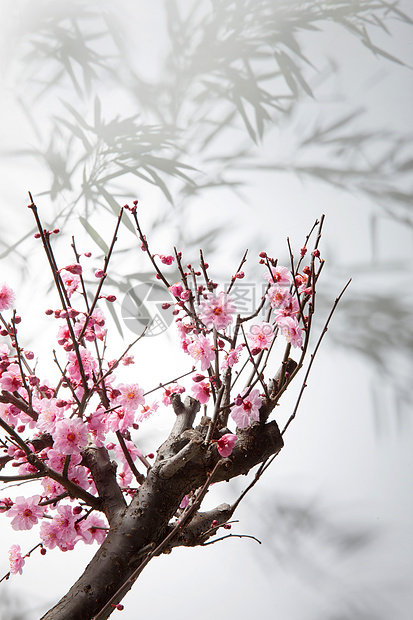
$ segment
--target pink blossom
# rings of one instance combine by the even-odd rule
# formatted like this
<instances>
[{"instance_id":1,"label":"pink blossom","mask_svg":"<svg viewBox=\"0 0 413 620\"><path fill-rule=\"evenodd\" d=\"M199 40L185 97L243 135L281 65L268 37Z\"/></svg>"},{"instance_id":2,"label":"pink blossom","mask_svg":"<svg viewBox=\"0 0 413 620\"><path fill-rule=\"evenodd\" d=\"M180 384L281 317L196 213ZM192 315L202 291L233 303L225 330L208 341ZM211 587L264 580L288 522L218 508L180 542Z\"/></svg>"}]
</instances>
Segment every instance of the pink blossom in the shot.
<instances>
[{"instance_id":1,"label":"pink blossom","mask_svg":"<svg viewBox=\"0 0 413 620\"><path fill-rule=\"evenodd\" d=\"M225 353L225 356L220 369L231 368L237 363L238 363L240 355L243 349L243 344L239 344L235 349L230 349L228 353Z\"/></svg>"},{"instance_id":2,"label":"pink blossom","mask_svg":"<svg viewBox=\"0 0 413 620\"><path fill-rule=\"evenodd\" d=\"M9 553L10 573L13 574L18 574L16 573L22 574L22 570L25 563L25 559L21 554L21 549L19 545L13 544L10 548Z\"/></svg>"},{"instance_id":3,"label":"pink blossom","mask_svg":"<svg viewBox=\"0 0 413 620\"><path fill-rule=\"evenodd\" d=\"M185 495L181 501L179 508L183 510L184 509L188 506L189 502L189 496L187 495Z\"/></svg>"},{"instance_id":4,"label":"pink blossom","mask_svg":"<svg viewBox=\"0 0 413 620\"><path fill-rule=\"evenodd\" d=\"M138 422L140 422L152 416L159 407L159 405L158 401L154 401L151 405L147 405L142 408L140 413L137 418Z\"/></svg>"},{"instance_id":5,"label":"pink blossom","mask_svg":"<svg viewBox=\"0 0 413 620\"><path fill-rule=\"evenodd\" d=\"M287 288L276 285L277 286L271 286L266 295L267 300L269 301L272 308L278 308L286 306L290 302L291 296L290 292Z\"/></svg>"},{"instance_id":6,"label":"pink blossom","mask_svg":"<svg viewBox=\"0 0 413 620\"><path fill-rule=\"evenodd\" d=\"M289 269L285 267L281 266L271 267L271 272L265 272L264 277L272 284L277 284L280 286L290 286L290 281L291 275Z\"/></svg>"},{"instance_id":7,"label":"pink blossom","mask_svg":"<svg viewBox=\"0 0 413 620\"><path fill-rule=\"evenodd\" d=\"M8 346L5 342L0 342L0 357L3 358L7 358L10 353L10 350Z\"/></svg>"},{"instance_id":8,"label":"pink blossom","mask_svg":"<svg viewBox=\"0 0 413 620\"><path fill-rule=\"evenodd\" d=\"M48 477L43 477L41 483L44 491L44 495L49 498L53 498L58 496L65 491L64 487L54 480Z\"/></svg>"},{"instance_id":9,"label":"pink blossom","mask_svg":"<svg viewBox=\"0 0 413 620\"><path fill-rule=\"evenodd\" d=\"M139 456L143 455L133 442L129 440L125 440L125 444L128 451L133 461L135 461ZM127 465L126 457L120 445L118 443L114 448L115 456L117 460L125 465Z\"/></svg>"},{"instance_id":10,"label":"pink blossom","mask_svg":"<svg viewBox=\"0 0 413 620\"><path fill-rule=\"evenodd\" d=\"M222 457L229 457L232 452L234 446L237 440L237 436L231 433L227 433L220 438L217 443L217 449L219 453Z\"/></svg>"},{"instance_id":11,"label":"pink blossom","mask_svg":"<svg viewBox=\"0 0 413 620\"><path fill-rule=\"evenodd\" d=\"M14 426L18 424L19 414L20 416L20 410L12 404L6 404L0 403L0 416L8 425Z\"/></svg>"},{"instance_id":12,"label":"pink blossom","mask_svg":"<svg viewBox=\"0 0 413 620\"><path fill-rule=\"evenodd\" d=\"M70 331L68 326L66 325L62 325L61 327L60 325L57 335L57 341L60 346L64 345L69 341L70 337Z\"/></svg>"},{"instance_id":13,"label":"pink blossom","mask_svg":"<svg viewBox=\"0 0 413 620\"><path fill-rule=\"evenodd\" d=\"M63 413L62 409L56 406L56 399L49 399L45 398L43 399L33 398L33 407L39 412L39 416L36 425L39 430L53 434L55 430L57 422L63 419Z\"/></svg>"},{"instance_id":14,"label":"pink blossom","mask_svg":"<svg viewBox=\"0 0 413 620\"><path fill-rule=\"evenodd\" d=\"M66 459L66 455L54 448L47 448L46 451L47 452L48 466L55 471L60 473L63 471ZM82 457L79 453L71 455L70 463L69 472L71 468L81 463Z\"/></svg>"},{"instance_id":15,"label":"pink blossom","mask_svg":"<svg viewBox=\"0 0 413 620\"><path fill-rule=\"evenodd\" d=\"M199 383L195 383L190 387L194 393L194 397L202 404L206 404L209 400L211 395L211 386L209 382L200 382Z\"/></svg>"},{"instance_id":16,"label":"pink blossom","mask_svg":"<svg viewBox=\"0 0 413 620\"><path fill-rule=\"evenodd\" d=\"M105 318L103 312L99 309L95 309L90 317L88 317L87 326L85 330L84 327L86 321L87 315L79 317L74 328L74 332L77 338L83 331L83 336L86 340L91 342L96 339L103 340L107 330L103 328L105 324Z\"/></svg>"},{"instance_id":17,"label":"pink blossom","mask_svg":"<svg viewBox=\"0 0 413 620\"><path fill-rule=\"evenodd\" d=\"M286 304L278 308L275 313L275 320L278 324L279 319L283 317L296 315L300 310L298 301L296 297L290 296L289 302Z\"/></svg>"},{"instance_id":18,"label":"pink blossom","mask_svg":"<svg viewBox=\"0 0 413 620\"><path fill-rule=\"evenodd\" d=\"M63 268L64 269L70 273L73 274L78 275L82 274L82 267L80 264L76 263L72 264L71 264Z\"/></svg>"},{"instance_id":19,"label":"pink blossom","mask_svg":"<svg viewBox=\"0 0 413 620\"><path fill-rule=\"evenodd\" d=\"M298 273L295 277L295 282L298 289L302 288L301 289L305 288L307 285L308 280L308 276L299 274Z\"/></svg>"},{"instance_id":20,"label":"pink blossom","mask_svg":"<svg viewBox=\"0 0 413 620\"><path fill-rule=\"evenodd\" d=\"M18 364L13 363L8 366L7 371L3 373L0 379L0 385L2 389L12 392L16 391L22 386L22 382L20 370Z\"/></svg>"},{"instance_id":21,"label":"pink blossom","mask_svg":"<svg viewBox=\"0 0 413 620\"><path fill-rule=\"evenodd\" d=\"M134 360L134 356L132 355L127 355L122 358L122 364L126 366L128 366L135 363Z\"/></svg>"},{"instance_id":22,"label":"pink blossom","mask_svg":"<svg viewBox=\"0 0 413 620\"><path fill-rule=\"evenodd\" d=\"M87 544L91 544L95 541L100 545L104 540L106 536L107 532L107 526L105 522L100 517L93 513L84 520L80 521L77 525L77 529L78 537L82 539Z\"/></svg>"},{"instance_id":23,"label":"pink blossom","mask_svg":"<svg viewBox=\"0 0 413 620\"><path fill-rule=\"evenodd\" d=\"M135 411L131 409L127 409L119 407L112 411L107 415L106 422L106 427L107 431L117 432L116 431L124 432L128 429L134 424L135 420Z\"/></svg>"},{"instance_id":24,"label":"pink blossom","mask_svg":"<svg viewBox=\"0 0 413 620\"><path fill-rule=\"evenodd\" d=\"M40 527L40 537L43 544L46 548L51 549L55 548L59 541L58 531L52 522L48 521L44 521Z\"/></svg>"},{"instance_id":25,"label":"pink blossom","mask_svg":"<svg viewBox=\"0 0 413 620\"><path fill-rule=\"evenodd\" d=\"M294 317L288 316L284 316L277 319L277 324L281 331L282 335L286 338L287 342L292 344L295 347L302 347L302 335L303 329L299 327L298 320Z\"/></svg>"},{"instance_id":26,"label":"pink blossom","mask_svg":"<svg viewBox=\"0 0 413 620\"><path fill-rule=\"evenodd\" d=\"M233 405L231 412L231 416L239 428L242 429L250 426L253 420L259 421L259 411L262 401L259 395L259 390L255 389L250 392L248 396L242 397L242 403L239 405Z\"/></svg>"},{"instance_id":27,"label":"pink blossom","mask_svg":"<svg viewBox=\"0 0 413 620\"><path fill-rule=\"evenodd\" d=\"M87 427L83 421L79 418L72 419L64 419L57 422L55 431L53 435L55 450L67 455L72 454L79 454L83 448L87 445L88 441L87 432Z\"/></svg>"},{"instance_id":28,"label":"pink blossom","mask_svg":"<svg viewBox=\"0 0 413 620\"><path fill-rule=\"evenodd\" d=\"M140 405L144 405L144 389L139 388L138 384L131 384L127 385L123 384L119 384L116 389L120 391L120 395L116 399L116 404L121 406L124 409L130 411L135 411Z\"/></svg>"},{"instance_id":29,"label":"pink blossom","mask_svg":"<svg viewBox=\"0 0 413 620\"><path fill-rule=\"evenodd\" d=\"M176 282L169 287L169 291L176 297L180 297L183 291L183 287L181 283L180 282Z\"/></svg>"},{"instance_id":30,"label":"pink blossom","mask_svg":"<svg viewBox=\"0 0 413 620\"><path fill-rule=\"evenodd\" d=\"M9 309L13 304L15 300L15 292L5 283L0 284L0 311Z\"/></svg>"},{"instance_id":31,"label":"pink blossom","mask_svg":"<svg viewBox=\"0 0 413 620\"><path fill-rule=\"evenodd\" d=\"M91 377L93 372L96 368L96 362L93 357L91 353L84 346L79 346L79 351L82 364L85 375L87 379ZM81 381L81 375L78 362L76 353L72 350L68 355L69 362L67 368L67 372L71 378L77 381Z\"/></svg>"},{"instance_id":32,"label":"pink blossom","mask_svg":"<svg viewBox=\"0 0 413 620\"><path fill-rule=\"evenodd\" d=\"M75 292L78 287L80 283L80 276L69 273L62 273L61 278L65 287L68 297L70 298L73 293L74 292Z\"/></svg>"},{"instance_id":33,"label":"pink blossom","mask_svg":"<svg viewBox=\"0 0 413 620\"><path fill-rule=\"evenodd\" d=\"M89 433L91 434L95 444L98 448L103 446L103 443L105 439L106 429L106 413L103 407L99 406L97 410L86 418L86 421Z\"/></svg>"},{"instance_id":34,"label":"pink blossom","mask_svg":"<svg viewBox=\"0 0 413 620\"><path fill-rule=\"evenodd\" d=\"M32 528L34 524L37 524L39 518L43 517L45 509L44 507L38 506L38 504L41 499L41 495L36 495L26 498L22 496L17 497L14 504L6 513L8 517L12 518L11 526L15 530L28 530Z\"/></svg>"},{"instance_id":35,"label":"pink blossom","mask_svg":"<svg viewBox=\"0 0 413 620\"><path fill-rule=\"evenodd\" d=\"M118 477L119 483L122 488L128 487L131 483L133 479L133 475L129 467L125 469L123 469L120 473L119 471Z\"/></svg>"},{"instance_id":36,"label":"pink blossom","mask_svg":"<svg viewBox=\"0 0 413 620\"><path fill-rule=\"evenodd\" d=\"M217 295L211 293L207 294L207 300L201 303L200 318L207 327L213 325L217 330L224 329L233 322L233 317L230 315L236 313L236 308L232 301L228 297L226 293L221 292Z\"/></svg>"},{"instance_id":37,"label":"pink blossom","mask_svg":"<svg viewBox=\"0 0 413 620\"><path fill-rule=\"evenodd\" d=\"M165 389L162 397L162 401L165 406L167 406L171 404L170 398L172 394L176 393L180 394L184 392L185 392L185 387L182 386L178 384L176 384L172 386L169 386Z\"/></svg>"},{"instance_id":38,"label":"pink blossom","mask_svg":"<svg viewBox=\"0 0 413 620\"><path fill-rule=\"evenodd\" d=\"M51 522L43 522L40 529L40 536L44 545L49 548L54 548L56 545L63 550L73 549L76 541L77 533L75 526L75 522L76 518L72 511L72 507L65 505L66 506L58 505L57 509L57 513L53 518Z\"/></svg>"},{"instance_id":39,"label":"pink blossom","mask_svg":"<svg viewBox=\"0 0 413 620\"><path fill-rule=\"evenodd\" d=\"M24 476L24 475L37 473L37 468L26 461L24 461L18 468L18 473L20 476Z\"/></svg>"},{"instance_id":40,"label":"pink blossom","mask_svg":"<svg viewBox=\"0 0 413 620\"><path fill-rule=\"evenodd\" d=\"M251 341L250 344L251 348L254 349L263 350L268 348L274 338L274 331L272 325L266 322L261 322L260 324L256 324L251 326L249 335L247 333L247 338Z\"/></svg>"},{"instance_id":41,"label":"pink blossom","mask_svg":"<svg viewBox=\"0 0 413 620\"><path fill-rule=\"evenodd\" d=\"M76 467L69 467L68 478L82 488L88 490L90 486L88 475L88 470L83 466L80 465Z\"/></svg>"},{"instance_id":42,"label":"pink blossom","mask_svg":"<svg viewBox=\"0 0 413 620\"><path fill-rule=\"evenodd\" d=\"M188 334L192 332L194 328L192 322L191 324L187 324L181 319L177 319L176 324L180 338L185 340L187 338Z\"/></svg>"},{"instance_id":43,"label":"pink blossom","mask_svg":"<svg viewBox=\"0 0 413 620\"><path fill-rule=\"evenodd\" d=\"M159 255L162 263L167 265L171 265L174 261L175 260L174 256L170 255Z\"/></svg>"},{"instance_id":44,"label":"pink blossom","mask_svg":"<svg viewBox=\"0 0 413 620\"><path fill-rule=\"evenodd\" d=\"M205 336L201 335L197 336L193 336L192 342L188 345L187 349L190 356L196 360L201 362L201 371L205 371L209 366L211 361L215 359L215 353L213 347Z\"/></svg>"}]
</instances>

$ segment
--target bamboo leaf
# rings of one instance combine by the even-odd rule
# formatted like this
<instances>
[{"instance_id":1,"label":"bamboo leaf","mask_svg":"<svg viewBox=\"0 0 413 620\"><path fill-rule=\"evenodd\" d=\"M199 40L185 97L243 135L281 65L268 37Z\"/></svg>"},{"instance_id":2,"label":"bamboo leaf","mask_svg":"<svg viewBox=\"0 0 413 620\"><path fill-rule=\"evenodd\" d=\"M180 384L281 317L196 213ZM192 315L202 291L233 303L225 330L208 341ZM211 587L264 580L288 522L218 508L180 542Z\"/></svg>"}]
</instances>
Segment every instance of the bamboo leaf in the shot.
<instances>
[{"instance_id":1,"label":"bamboo leaf","mask_svg":"<svg viewBox=\"0 0 413 620\"><path fill-rule=\"evenodd\" d=\"M109 250L108 246L99 234L86 219L81 215L79 218L82 225L92 239L100 248L106 256L108 254Z\"/></svg>"}]
</instances>

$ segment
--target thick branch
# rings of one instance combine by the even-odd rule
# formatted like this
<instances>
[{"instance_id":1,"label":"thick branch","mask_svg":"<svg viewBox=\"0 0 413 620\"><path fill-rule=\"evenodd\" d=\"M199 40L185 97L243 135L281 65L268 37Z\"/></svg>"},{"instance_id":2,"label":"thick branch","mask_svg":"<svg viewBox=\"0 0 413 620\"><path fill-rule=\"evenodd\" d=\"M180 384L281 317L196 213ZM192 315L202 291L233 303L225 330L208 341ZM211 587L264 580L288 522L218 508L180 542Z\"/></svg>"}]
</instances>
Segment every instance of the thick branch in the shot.
<instances>
[{"instance_id":1,"label":"thick branch","mask_svg":"<svg viewBox=\"0 0 413 620\"><path fill-rule=\"evenodd\" d=\"M180 436L184 431L192 428L196 415L200 409L200 405L199 401L189 396L187 396L183 404L179 395L180 394L172 394L170 398L174 411L177 417L170 436Z\"/></svg>"},{"instance_id":2,"label":"thick branch","mask_svg":"<svg viewBox=\"0 0 413 620\"><path fill-rule=\"evenodd\" d=\"M230 457L222 459L212 443L206 452L195 456L166 480L159 476L165 463L172 455L174 449L176 453L189 443L188 438L169 437L159 450L156 462L149 471L146 479L128 507L118 513L117 518L113 520L107 537L86 569L84 573L60 602L44 616L42 620L88 620L94 617L118 591L145 559L141 554L144 549L151 549L160 544L168 533L171 521L185 495L203 486L212 470L217 466L213 482L227 480L249 472L251 468L281 450L283 443L277 424L272 422L265 425L256 423L250 428L238 432L238 440ZM188 526L188 536L192 526L194 541L206 525L205 517L195 515ZM110 607L100 618L108 618L114 607ZM119 601L133 584L132 580L122 592ZM186 412L196 406L191 398Z\"/></svg>"},{"instance_id":3,"label":"thick branch","mask_svg":"<svg viewBox=\"0 0 413 620\"><path fill-rule=\"evenodd\" d=\"M99 497L103 502L102 506L106 516L110 524L115 516L127 506L121 490L116 480L116 463L111 462L106 448L88 447L83 452L83 463L91 472Z\"/></svg>"},{"instance_id":4,"label":"thick branch","mask_svg":"<svg viewBox=\"0 0 413 620\"><path fill-rule=\"evenodd\" d=\"M231 517L233 512L231 506L227 504L222 504L209 511L196 513L188 525L186 525L170 543L168 546L169 548L181 546L196 546L204 544L210 537L216 534L217 527L227 522ZM216 525L212 526L213 521L217 521Z\"/></svg>"}]
</instances>

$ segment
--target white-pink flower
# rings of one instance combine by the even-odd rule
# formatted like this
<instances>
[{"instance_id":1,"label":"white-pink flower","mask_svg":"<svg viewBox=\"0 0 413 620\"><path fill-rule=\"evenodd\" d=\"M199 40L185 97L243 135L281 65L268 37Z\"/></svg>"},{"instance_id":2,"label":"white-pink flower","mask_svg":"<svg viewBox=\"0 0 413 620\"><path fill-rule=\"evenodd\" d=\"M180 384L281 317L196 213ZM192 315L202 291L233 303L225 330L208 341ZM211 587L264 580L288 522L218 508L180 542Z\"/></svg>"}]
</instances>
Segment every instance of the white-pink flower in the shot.
<instances>
[{"instance_id":1,"label":"white-pink flower","mask_svg":"<svg viewBox=\"0 0 413 620\"><path fill-rule=\"evenodd\" d=\"M13 544L10 548L9 552L9 556L10 572L12 574L18 574L16 573L22 574L22 569L25 563L25 559L21 554L21 549L19 545Z\"/></svg>"},{"instance_id":2,"label":"white-pink flower","mask_svg":"<svg viewBox=\"0 0 413 620\"><path fill-rule=\"evenodd\" d=\"M6 358L9 356L10 352L10 350L8 346L5 342L0 342L0 357L8 359Z\"/></svg>"},{"instance_id":3,"label":"white-pink flower","mask_svg":"<svg viewBox=\"0 0 413 620\"><path fill-rule=\"evenodd\" d=\"M12 519L11 523L13 530L29 530L37 523L39 518L43 517L46 508L37 505L41 499L41 495L35 495L27 498L22 496L16 497L14 504L7 512L6 515Z\"/></svg>"},{"instance_id":4,"label":"white-pink flower","mask_svg":"<svg viewBox=\"0 0 413 620\"><path fill-rule=\"evenodd\" d=\"M164 391L162 398L162 401L165 406L167 406L171 404L171 402L170 398L172 394L176 393L180 394L184 392L185 392L185 387L178 384L168 386Z\"/></svg>"},{"instance_id":5,"label":"white-pink flower","mask_svg":"<svg viewBox=\"0 0 413 620\"><path fill-rule=\"evenodd\" d=\"M20 370L18 364L13 363L8 366L7 371L2 373L0 380L0 385L2 389L12 392L16 391L22 386L22 382Z\"/></svg>"},{"instance_id":6,"label":"white-pink flower","mask_svg":"<svg viewBox=\"0 0 413 620\"><path fill-rule=\"evenodd\" d=\"M158 401L152 401L154 402L150 405L145 405L141 410L137 417L138 422L140 422L152 416L159 407L159 405Z\"/></svg>"},{"instance_id":7,"label":"white-pink flower","mask_svg":"<svg viewBox=\"0 0 413 620\"><path fill-rule=\"evenodd\" d=\"M57 529L51 521L44 521L40 527L40 538L43 544L46 548L51 549L55 548L58 544L59 540L59 534Z\"/></svg>"},{"instance_id":8,"label":"white-pink flower","mask_svg":"<svg viewBox=\"0 0 413 620\"><path fill-rule=\"evenodd\" d=\"M231 416L232 418L240 429L250 426L253 420L259 421L259 410L262 404L262 400L259 395L259 390L257 389L251 391L248 395L241 397L243 402L239 405L233 405L231 412Z\"/></svg>"},{"instance_id":9,"label":"white-pink flower","mask_svg":"<svg viewBox=\"0 0 413 620\"><path fill-rule=\"evenodd\" d=\"M135 411L139 406L144 405L144 390L140 388L138 384L131 384L127 385L123 384L119 384L116 389L121 393L116 398L116 404L121 406L124 409L128 411Z\"/></svg>"},{"instance_id":10,"label":"white-pink flower","mask_svg":"<svg viewBox=\"0 0 413 620\"><path fill-rule=\"evenodd\" d=\"M88 441L86 424L79 418L72 419L68 419L60 420L56 425L55 431L53 435L54 443L54 449L65 455L74 454L79 454L83 448L87 445Z\"/></svg>"},{"instance_id":11,"label":"white-pink flower","mask_svg":"<svg viewBox=\"0 0 413 620\"><path fill-rule=\"evenodd\" d=\"M232 452L234 446L237 440L237 436L231 433L227 433L220 438L217 442L217 449L219 453L222 457L229 457Z\"/></svg>"},{"instance_id":12,"label":"white-pink flower","mask_svg":"<svg viewBox=\"0 0 413 620\"><path fill-rule=\"evenodd\" d=\"M288 268L281 266L271 267L271 272L265 272L264 277L272 284L277 284L280 286L289 286L290 284L291 274Z\"/></svg>"},{"instance_id":13,"label":"white-pink flower","mask_svg":"<svg viewBox=\"0 0 413 620\"><path fill-rule=\"evenodd\" d=\"M60 473L63 471L66 459L66 455L60 452L53 448L46 448L48 461L47 465L54 470ZM72 454L71 456L69 469L81 463L82 457L80 454Z\"/></svg>"},{"instance_id":14,"label":"white-pink flower","mask_svg":"<svg viewBox=\"0 0 413 620\"><path fill-rule=\"evenodd\" d=\"M291 296L290 292L289 292L288 288L277 285L272 285L266 294L266 297L270 304L272 308L278 308L282 307L286 305L290 302Z\"/></svg>"},{"instance_id":15,"label":"white-pink flower","mask_svg":"<svg viewBox=\"0 0 413 620\"><path fill-rule=\"evenodd\" d=\"M77 536L77 532L75 528L75 522L76 518L72 511L72 507L65 505L58 505L56 514L50 522L43 522L40 529L40 537L44 545L52 550L56 545L63 550L70 550L74 548Z\"/></svg>"},{"instance_id":16,"label":"white-pink flower","mask_svg":"<svg viewBox=\"0 0 413 620\"><path fill-rule=\"evenodd\" d=\"M0 403L0 416L4 421L10 425L17 425L18 423L19 416L21 412L18 408L11 404L6 404Z\"/></svg>"},{"instance_id":17,"label":"white-pink flower","mask_svg":"<svg viewBox=\"0 0 413 620\"><path fill-rule=\"evenodd\" d=\"M225 353L224 359L221 366L221 369L230 368L232 368L239 360L239 358L243 349L243 344L239 344L235 349L230 349L228 353Z\"/></svg>"},{"instance_id":18,"label":"white-pink flower","mask_svg":"<svg viewBox=\"0 0 413 620\"><path fill-rule=\"evenodd\" d=\"M76 518L73 514L71 506L65 505L58 505L57 510L57 514L53 518L53 524L59 532L59 538L61 542L65 542L72 541L76 537L76 533L74 525Z\"/></svg>"},{"instance_id":19,"label":"white-pink flower","mask_svg":"<svg viewBox=\"0 0 413 620\"><path fill-rule=\"evenodd\" d=\"M299 313L300 310L298 301L296 297L290 296L289 302L286 304L278 308L275 313L275 317L276 323L281 317L290 316L294 316Z\"/></svg>"},{"instance_id":20,"label":"white-pink flower","mask_svg":"<svg viewBox=\"0 0 413 620\"><path fill-rule=\"evenodd\" d=\"M5 283L0 284L0 311L9 309L13 305L15 298L15 292Z\"/></svg>"},{"instance_id":21,"label":"white-pink flower","mask_svg":"<svg viewBox=\"0 0 413 620\"><path fill-rule=\"evenodd\" d=\"M232 301L228 297L227 293L221 292L217 295L211 293L207 294L207 299L201 302L201 307L199 315L204 324L208 327L212 325L218 330L224 329L233 322L233 317L230 315L236 313L236 308Z\"/></svg>"},{"instance_id":22,"label":"white-pink flower","mask_svg":"<svg viewBox=\"0 0 413 620\"><path fill-rule=\"evenodd\" d=\"M84 346L79 346L79 352L82 363L84 373L87 379L91 377L93 372L96 368L97 364L90 351L88 351ZM76 353L75 351L70 351L68 355L69 362L67 368L67 372L71 378L77 381L81 381L81 377L82 378Z\"/></svg>"},{"instance_id":23,"label":"white-pink flower","mask_svg":"<svg viewBox=\"0 0 413 620\"><path fill-rule=\"evenodd\" d=\"M263 350L268 348L274 338L274 331L272 325L266 322L261 322L260 324L256 324L251 326L249 335L247 333L247 337L250 341L250 346L252 350Z\"/></svg>"},{"instance_id":24,"label":"white-pink flower","mask_svg":"<svg viewBox=\"0 0 413 620\"><path fill-rule=\"evenodd\" d=\"M69 272L65 273L61 273L61 278L65 287L67 295L69 299L73 293L78 288L80 282L80 278L78 275Z\"/></svg>"},{"instance_id":25,"label":"white-pink flower","mask_svg":"<svg viewBox=\"0 0 413 620\"><path fill-rule=\"evenodd\" d=\"M33 398L33 407L39 412L39 416L36 425L39 430L53 434L55 430L57 422L64 418L62 408L56 407L56 398L49 399L45 398L43 399Z\"/></svg>"},{"instance_id":26,"label":"white-pink flower","mask_svg":"<svg viewBox=\"0 0 413 620\"><path fill-rule=\"evenodd\" d=\"M277 319L277 324L282 334L286 339L288 343L290 343L295 347L302 347L302 333L303 329L299 327L298 321L295 317L287 316L282 316Z\"/></svg>"},{"instance_id":27,"label":"white-pink flower","mask_svg":"<svg viewBox=\"0 0 413 620\"><path fill-rule=\"evenodd\" d=\"M122 469L122 471L118 473L118 479L119 485L123 488L128 487L131 483L133 479L133 476L132 472L128 466L127 468Z\"/></svg>"},{"instance_id":28,"label":"white-pink flower","mask_svg":"<svg viewBox=\"0 0 413 620\"><path fill-rule=\"evenodd\" d=\"M43 477L41 483L44 490L44 495L50 498L56 497L65 492L65 488L54 480L48 477Z\"/></svg>"},{"instance_id":29,"label":"white-pink flower","mask_svg":"<svg viewBox=\"0 0 413 620\"><path fill-rule=\"evenodd\" d=\"M77 528L78 537L82 539L86 544L92 544L95 540L99 545L103 542L106 536L107 532L107 524L99 517L93 513L86 518L86 519L79 522Z\"/></svg>"},{"instance_id":30,"label":"white-pink flower","mask_svg":"<svg viewBox=\"0 0 413 620\"><path fill-rule=\"evenodd\" d=\"M207 338L202 335L197 336L193 336L192 342L187 346L187 350L190 356L196 360L201 362L201 371L205 371L209 366L211 361L215 359L215 353L213 347Z\"/></svg>"},{"instance_id":31,"label":"white-pink flower","mask_svg":"<svg viewBox=\"0 0 413 620\"><path fill-rule=\"evenodd\" d=\"M209 382L202 381L195 383L191 386L191 390L194 392L194 396L201 404L205 404L209 401L211 394L211 386Z\"/></svg>"},{"instance_id":32,"label":"white-pink flower","mask_svg":"<svg viewBox=\"0 0 413 620\"><path fill-rule=\"evenodd\" d=\"M88 430L92 437L95 444L98 448L102 447L105 439L106 429L106 414L105 409L101 406L99 406L96 411L90 414L86 419Z\"/></svg>"},{"instance_id":33,"label":"white-pink flower","mask_svg":"<svg viewBox=\"0 0 413 620\"><path fill-rule=\"evenodd\" d=\"M117 431L124 432L128 429L134 424L135 420L135 410L118 407L112 411L107 415L106 422L106 430L109 431L116 432Z\"/></svg>"}]
</instances>

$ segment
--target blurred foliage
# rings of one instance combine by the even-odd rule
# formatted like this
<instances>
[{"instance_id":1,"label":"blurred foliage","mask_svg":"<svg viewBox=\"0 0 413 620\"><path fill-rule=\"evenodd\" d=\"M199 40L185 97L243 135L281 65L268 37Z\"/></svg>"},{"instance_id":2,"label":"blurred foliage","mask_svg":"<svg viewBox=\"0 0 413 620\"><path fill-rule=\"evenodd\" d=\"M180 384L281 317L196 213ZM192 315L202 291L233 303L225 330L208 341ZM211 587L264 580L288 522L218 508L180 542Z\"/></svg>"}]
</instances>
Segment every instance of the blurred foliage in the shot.
<instances>
[{"instance_id":1,"label":"blurred foliage","mask_svg":"<svg viewBox=\"0 0 413 620\"><path fill-rule=\"evenodd\" d=\"M274 563L274 558L281 568L285 567L308 587L322 594L319 603L320 608L314 616L308 608L306 617L329 620L387 620L390 611L387 602L381 600L373 575L364 575L358 564L373 547L383 533L379 526L372 527L371 523L365 525L336 514L333 506L325 506L318 498L308 499L289 495L277 497L266 495L266 510L254 515L254 533L266 543L255 552L259 554L260 562L265 562L265 553L268 557L268 563ZM355 574L360 576L355 584L353 579ZM339 513L346 512L345 507L341 506Z\"/></svg>"}]
</instances>

